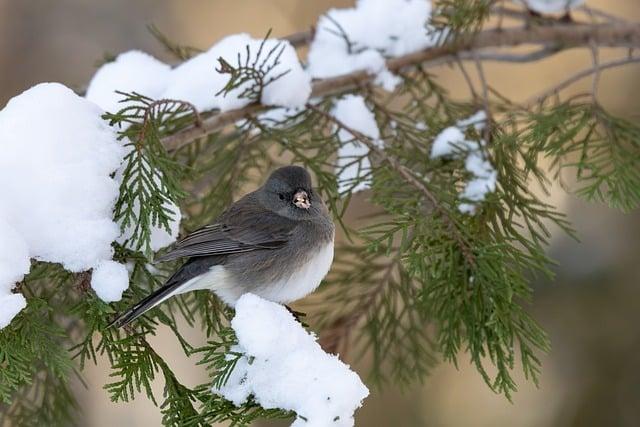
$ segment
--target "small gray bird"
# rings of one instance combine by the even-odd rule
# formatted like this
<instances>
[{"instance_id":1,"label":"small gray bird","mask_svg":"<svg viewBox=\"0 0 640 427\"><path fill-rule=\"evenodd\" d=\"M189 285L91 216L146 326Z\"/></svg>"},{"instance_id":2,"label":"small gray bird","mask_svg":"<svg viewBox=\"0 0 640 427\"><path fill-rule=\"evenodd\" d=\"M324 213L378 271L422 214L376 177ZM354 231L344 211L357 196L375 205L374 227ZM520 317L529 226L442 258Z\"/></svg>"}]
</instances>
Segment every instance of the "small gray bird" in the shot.
<instances>
[{"instance_id":1,"label":"small gray bird","mask_svg":"<svg viewBox=\"0 0 640 427\"><path fill-rule=\"evenodd\" d=\"M233 306L240 296L249 292L278 303L287 303L301 298L314 291L328 272L334 256L334 225L325 205L318 194L313 191L310 175L303 167L287 166L275 170L261 188L246 195L232 205L213 223L195 231L176 243L167 253L157 258L156 263L186 257L186 262L170 277L165 285L117 317L111 324L120 327L128 324L146 312L172 296L194 290L208 289L216 293L226 304Z\"/></svg>"}]
</instances>

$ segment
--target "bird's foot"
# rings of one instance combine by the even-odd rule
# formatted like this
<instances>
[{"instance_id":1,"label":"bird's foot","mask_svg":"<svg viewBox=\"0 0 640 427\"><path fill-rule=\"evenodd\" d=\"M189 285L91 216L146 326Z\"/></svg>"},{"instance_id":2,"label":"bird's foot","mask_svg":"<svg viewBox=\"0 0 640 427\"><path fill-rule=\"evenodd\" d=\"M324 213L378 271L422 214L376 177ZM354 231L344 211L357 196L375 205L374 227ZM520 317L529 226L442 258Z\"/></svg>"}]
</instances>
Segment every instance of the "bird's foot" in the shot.
<instances>
[{"instance_id":1,"label":"bird's foot","mask_svg":"<svg viewBox=\"0 0 640 427\"><path fill-rule=\"evenodd\" d=\"M293 316L297 322L301 324L305 328L309 326L309 325L305 323L302 319L302 318L306 317L306 313L293 310L292 308L287 305L285 305L285 307Z\"/></svg>"}]
</instances>

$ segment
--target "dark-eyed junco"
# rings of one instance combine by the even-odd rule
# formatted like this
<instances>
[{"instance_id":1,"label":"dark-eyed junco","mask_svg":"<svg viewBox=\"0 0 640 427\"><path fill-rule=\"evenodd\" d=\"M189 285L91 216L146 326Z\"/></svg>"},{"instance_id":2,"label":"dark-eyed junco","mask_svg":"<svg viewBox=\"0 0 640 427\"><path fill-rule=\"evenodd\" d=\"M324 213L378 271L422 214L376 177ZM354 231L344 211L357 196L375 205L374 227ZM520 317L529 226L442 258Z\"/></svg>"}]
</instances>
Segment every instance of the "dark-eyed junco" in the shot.
<instances>
[{"instance_id":1,"label":"dark-eyed junco","mask_svg":"<svg viewBox=\"0 0 640 427\"><path fill-rule=\"evenodd\" d=\"M303 297L315 290L329 270L334 254L334 225L326 207L318 194L313 191L310 175L303 167L287 166L274 171L263 186L234 203L213 223L195 231L176 243L173 248L155 260L159 262L187 258L186 262L170 277L165 285L117 317L111 324L120 327L128 324L146 312L172 296L194 290L208 289L213 291L228 305L233 306L240 296L249 292L278 303L287 303Z\"/></svg>"}]
</instances>

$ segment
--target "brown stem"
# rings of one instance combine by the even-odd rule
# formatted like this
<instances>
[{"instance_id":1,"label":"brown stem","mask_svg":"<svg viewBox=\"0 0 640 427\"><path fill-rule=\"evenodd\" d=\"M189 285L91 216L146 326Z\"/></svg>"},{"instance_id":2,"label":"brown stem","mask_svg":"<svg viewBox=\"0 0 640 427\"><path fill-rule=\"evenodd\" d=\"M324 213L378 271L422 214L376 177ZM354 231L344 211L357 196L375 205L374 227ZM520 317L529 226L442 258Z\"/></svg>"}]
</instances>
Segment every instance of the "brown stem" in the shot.
<instances>
[{"instance_id":1,"label":"brown stem","mask_svg":"<svg viewBox=\"0 0 640 427\"><path fill-rule=\"evenodd\" d=\"M603 70L607 69L640 62L640 57L628 57L608 62L601 63L580 71L572 75L559 83L539 94L531 98L523 104L525 108L529 108L544 101L550 96L555 94L576 82L595 73L599 73Z\"/></svg>"}]
</instances>

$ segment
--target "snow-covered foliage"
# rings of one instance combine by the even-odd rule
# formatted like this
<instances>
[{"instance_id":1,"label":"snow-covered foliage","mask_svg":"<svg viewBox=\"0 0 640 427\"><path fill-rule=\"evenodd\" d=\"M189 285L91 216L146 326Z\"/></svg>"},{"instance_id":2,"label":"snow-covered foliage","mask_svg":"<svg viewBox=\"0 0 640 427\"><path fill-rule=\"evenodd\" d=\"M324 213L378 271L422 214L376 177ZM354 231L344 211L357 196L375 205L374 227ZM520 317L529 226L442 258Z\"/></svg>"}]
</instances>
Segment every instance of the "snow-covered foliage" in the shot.
<instances>
[{"instance_id":1,"label":"snow-covered foliage","mask_svg":"<svg viewBox=\"0 0 640 427\"><path fill-rule=\"evenodd\" d=\"M538 13L557 13L566 12L583 4L585 0L516 0L520 3L525 5L529 9Z\"/></svg>"},{"instance_id":2,"label":"snow-covered foliage","mask_svg":"<svg viewBox=\"0 0 640 427\"><path fill-rule=\"evenodd\" d=\"M337 168L338 172L339 192L350 190L355 192L370 188L370 177L365 176L370 172L371 166L368 156L370 149L355 139L353 135L344 129L339 129L338 135L341 145L338 151ZM336 102L332 110L333 116L345 125L354 130L363 134L382 147L380 139L380 132L372 112L368 109L362 96L358 95L347 95Z\"/></svg>"},{"instance_id":3,"label":"snow-covered foliage","mask_svg":"<svg viewBox=\"0 0 640 427\"><path fill-rule=\"evenodd\" d=\"M171 72L171 67L144 52L138 51L130 51L120 54L115 60L100 67L91 80L86 93L86 98L100 106L104 111L115 113L126 106L120 102L123 96L115 91L129 93L134 92L155 99L161 96L167 86L167 82Z\"/></svg>"},{"instance_id":4,"label":"snow-covered foliage","mask_svg":"<svg viewBox=\"0 0 640 427\"><path fill-rule=\"evenodd\" d=\"M122 293L128 288L128 272L125 265L112 261L107 260L99 263L93 270L91 284L98 297L105 302L119 301L122 297Z\"/></svg>"},{"instance_id":5,"label":"snow-covered foliage","mask_svg":"<svg viewBox=\"0 0 640 427\"><path fill-rule=\"evenodd\" d=\"M264 409L279 408L296 412L297 417L292 426L301 427L354 426L353 414L370 392L355 373L336 356L325 353L316 341L316 337L305 330L283 306L260 298L252 294L244 294L235 305L236 313L231 323L239 343L232 351L242 354L225 385L213 391L238 405L244 404L251 395Z\"/></svg>"},{"instance_id":6,"label":"snow-covered foliage","mask_svg":"<svg viewBox=\"0 0 640 427\"><path fill-rule=\"evenodd\" d=\"M258 66L264 62L264 68L269 70L265 76L265 83L275 79L263 87L260 102L266 105L289 107L300 107L307 101L311 91L310 78L300 64L295 50L289 42L275 39L254 39L246 34L237 34L225 38L215 44L207 51L184 62L172 70L165 64L141 52L130 52L120 55L115 62L106 64L98 70L87 92L87 97L96 102L109 112L117 112L122 106L117 106L117 99L122 98L114 91L137 92L154 99L175 99L192 103L200 111L215 109L223 111L240 108L256 100L239 96L250 82L246 83L226 94L221 92L229 80L229 75L218 71L218 58L223 58L233 66L237 66L238 58L243 65L247 59L249 64L256 62ZM249 50L250 57L246 58Z\"/></svg>"},{"instance_id":7,"label":"snow-covered foliage","mask_svg":"<svg viewBox=\"0 0 640 427\"><path fill-rule=\"evenodd\" d=\"M9 294L10 289L28 270L29 258L62 264L68 271L77 272L93 268L112 258L111 244L121 232L112 218L112 210L118 194L118 184L110 175L120 166L124 152L122 145L117 141L116 134L101 117L103 111L96 105L80 97L61 84L45 83L36 86L13 98L0 113L0 197L2 201L0 205L0 289L2 301L2 317L0 326L4 326L24 305L22 297ZM113 290L103 287L123 289L129 284L127 274L117 276L118 281L98 281L99 292L114 297Z\"/></svg>"},{"instance_id":8,"label":"snow-covered foliage","mask_svg":"<svg viewBox=\"0 0 640 427\"><path fill-rule=\"evenodd\" d=\"M319 19L314 40L311 44L308 59L309 66L308 70L313 78L327 78L359 70L365 70L378 76L376 82L386 89L391 91L400 80L386 69L385 58L400 56L426 48L434 44L435 38L428 35L425 26L431 14L431 2L423 0L359 0L354 8L338 9L331 9Z\"/></svg>"},{"instance_id":9,"label":"snow-covered foliage","mask_svg":"<svg viewBox=\"0 0 640 427\"><path fill-rule=\"evenodd\" d=\"M460 195L461 202L458 208L461 212L471 214L475 213L477 204L484 200L487 193L495 191L497 179L497 172L488 160L484 156L482 152L483 141L478 142L467 139L465 131L469 126L473 126L480 133L486 125L486 115L484 111L480 111L470 117L459 121L453 126L446 128L437 135L431 148L431 158L446 157L465 158L465 169L474 177L467 182L463 191Z\"/></svg>"},{"instance_id":10,"label":"snow-covered foliage","mask_svg":"<svg viewBox=\"0 0 640 427\"><path fill-rule=\"evenodd\" d=\"M179 206L174 202L170 200L165 200L162 205L163 209L172 213L172 217L168 224L169 228L168 230L160 224L150 224L150 228L149 249L155 252L174 243L177 239L180 231L180 225L182 218L182 214ZM128 224L124 229L117 240L117 242L132 250L136 250L136 242L131 238L134 236L136 228L134 224ZM122 184L123 175L127 162L125 161L116 173L115 177L119 184ZM133 204L133 209L137 218L140 213L140 203L136 199ZM160 172L158 171L153 177L154 182L160 186ZM132 150L132 145L126 145L125 150ZM151 168L151 166L145 161L145 168ZM132 174L131 180L137 178L137 174Z\"/></svg>"}]
</instances>

